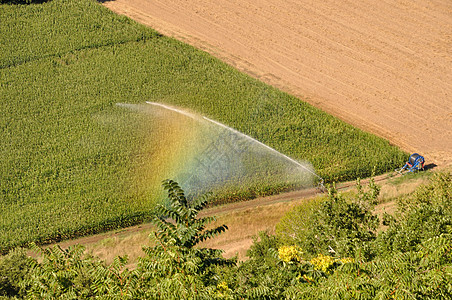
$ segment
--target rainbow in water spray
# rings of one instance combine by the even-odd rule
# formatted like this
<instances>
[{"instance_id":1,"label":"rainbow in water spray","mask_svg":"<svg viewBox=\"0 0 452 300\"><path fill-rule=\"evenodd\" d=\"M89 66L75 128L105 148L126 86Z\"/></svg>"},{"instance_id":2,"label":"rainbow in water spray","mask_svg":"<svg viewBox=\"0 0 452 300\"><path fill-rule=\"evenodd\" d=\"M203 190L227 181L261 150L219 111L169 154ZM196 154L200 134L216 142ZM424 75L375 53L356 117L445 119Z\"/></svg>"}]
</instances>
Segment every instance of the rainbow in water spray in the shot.
<instances>
[{"instance_id":1,"label":"rainbow in water spray","mask_svg":"<svg viewBox=\"0 0 452 300\"><path fill-rule=\"evenodd\" d=\"M140 129L144 137L135 163L136 189L155 194L160 190L160 182L165 179L173 179L179 182L188 195L197 195L212 192L216 195L245 194L257 196L289 189L300 189L314 186L315 182L322 184L323 180L315 172L311 165L306 162L299 162L251 137L219 122L203 116L161 103L150 102L146 104L116 104L133 112L130 117L140 118L142 124Z\"/></svg>"},{"instance_id":2,"label":"rainbow in water spray","mask_svg":"<svg viewBox=\"0 0 452 300\"><path fill-rule=\"evenodd\" d=\"M299 162L263 143L251 137L228 126L204 116L200 117L194 114L188 112L165 104L147 101L146 103L160 108L178 113L194 120L201 121L201 119L207 121L219 129L223 129L224 131L229 133L229 140L232 136L235 143L240 142L241 145L247 144L249 145L245 146L248 151L248 155L253 155L253 152L259 153L263 150L280 159L287 162L287 164L295 166L295 169L302 170L306 173L306 172L318 179L318 183L321 188L324 188L323 184L324 182L322 178L318 175L315 172L311 166L305 163L304 164ZM231 174L219 179L219 181L224 183L230 179ZM222 151L217 146L216 150L220 156ZM225 139L224 134L219 134L219 138ZM243 173L243 170L235 170L239 173ZM224 144L229 144L229 148L233 148L229 142ZM268 164L269 168L273 164ZM222 166L227 168L232 166ZM251 148L255 149L254 151L249 149ZM256 148L260 148L257 152ZM240 149L236 152L240 153ZM229 164L233 164L230 160ZM253 147L249 146L253 144ZM237 168L235 167L231 169Z\"/></svg>"}]
</instances>

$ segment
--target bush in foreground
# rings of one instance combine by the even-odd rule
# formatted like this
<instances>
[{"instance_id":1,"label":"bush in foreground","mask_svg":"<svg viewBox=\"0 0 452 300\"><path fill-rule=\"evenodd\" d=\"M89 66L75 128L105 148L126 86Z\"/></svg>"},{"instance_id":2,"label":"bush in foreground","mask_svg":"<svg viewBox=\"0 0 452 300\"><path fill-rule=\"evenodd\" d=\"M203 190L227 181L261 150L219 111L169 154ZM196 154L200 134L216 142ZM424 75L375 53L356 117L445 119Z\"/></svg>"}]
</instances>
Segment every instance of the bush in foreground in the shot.
<instances>
[{"instance_id":1,"label":"bush in foreground","mask_svg":"<svg viewBox=\"0 0 452 300\"><path fill-rule=\"evenodd\" d=\"M207 203L206 197L190 202L176 183L168 180L164 185L170 200L169 207L160 207L154 221L158 228L155 234L155 246L145 249L146 256L141 258L136 269L132 270L125 268L126 258L118 257L111 265L84 255L81 246L66 250L57 248L42 250L40 261L26 257L21 251L14 251L0 261L0 296L36 299L47 298L84 299L97 297L103 299L276 299L452 299L452 173L436 174L430 185L421 188L411 196L400 200L400 211L394 216L384 218L388 229L379 233L375 231L376 216L371 213L379 189L371 183L371 190L365 193L360 187L358 195L348 200L331 189L329 198L312 209L305 232L307 239L291 239L261 233L249 250L249 260L237 265L233 261L222 259L220 250L195 248L198 242L212 237L226 230L225 225L206 231L206 226L213 218L197 218L197 214ZM310 242L310 235L316 232L318 240L316 244ZM318 216L324 216L320 224L309 223L317 220Z\"/></svg>"}]
</instances>

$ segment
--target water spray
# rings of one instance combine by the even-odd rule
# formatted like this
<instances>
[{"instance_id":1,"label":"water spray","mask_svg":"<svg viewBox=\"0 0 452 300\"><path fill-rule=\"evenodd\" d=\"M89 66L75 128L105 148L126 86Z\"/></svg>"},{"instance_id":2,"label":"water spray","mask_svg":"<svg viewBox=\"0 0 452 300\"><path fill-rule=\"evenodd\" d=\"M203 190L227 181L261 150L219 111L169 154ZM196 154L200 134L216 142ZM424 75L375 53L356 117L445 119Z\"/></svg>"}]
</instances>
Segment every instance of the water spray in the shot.
<instances>
[{"instance_id":1,"label":"water spray","mask_svg":"<svg viewBox=\"0 0 452 300\"><path fill-rule=\"evenodd\" d=\"M319 185L321 188L325 188L324 186L324 182L323 178L322 178L313 171L297 161L284 154L265 144L251 137L228 126L216 121L206 117L202 118L210 122L233 132L238 135L251 140L262 146L272 152L283 157L298 166L304 169L309 172L315 176L319 179Z\"/></svg>"},{"instance_id":2,"label":"water spray","mask_svg":"<svg viewBox=\"0 0 452 300\"><path fill-rule=\"evenodd\" d=\"M195 115L190 113L183 110L178 109L164 104L154 102L146 101L146 103L152 105L161 107L165 109L173 111L181 114L196 120L198 118Z\"/></svg>"},{"instance_id":3,"label":"water spray","mask_svg":"<svg viewBox=\"0 0 452 300\"><path fill-rule=\"evenodd\" d=\"M312 170L299 162L282 153L267 145L245 134L214 120L204 116L202 118L207 121L220 127L230 131L237 135L241 137L249 140L263 147L271 152L280 156L294 164L299 167L307 171L319 179L319 183L318 183L320 191L325 191L326 189L324 185L324 179L322 178ZM186 111L175 108L164 104L153 102L146 101L146 103L152 105L176 112L193 119L199 120L199 117Z\"/></svg>"}]
</instances>

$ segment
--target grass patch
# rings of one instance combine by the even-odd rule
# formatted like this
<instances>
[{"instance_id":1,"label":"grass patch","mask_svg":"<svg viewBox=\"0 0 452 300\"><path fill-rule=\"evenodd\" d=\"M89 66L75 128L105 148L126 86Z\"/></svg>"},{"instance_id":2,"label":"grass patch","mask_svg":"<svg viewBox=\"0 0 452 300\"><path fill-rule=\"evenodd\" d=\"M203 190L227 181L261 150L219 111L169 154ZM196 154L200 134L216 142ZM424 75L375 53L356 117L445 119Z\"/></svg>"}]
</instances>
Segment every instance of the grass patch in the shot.
<instances>
[{"instance_id":1,"label":"grass patch","mask_svg":"<svg viewBox=\"0 0 452 300\"><path fill-rule=\"evenodd\" d=\"M130 103L163 102L190 109L225 123L294 158L310 161L320 175L331 182L370 175L375 165L377 174L394 168L407 159L407 155L384 140L356 129L287 94L281 92L239 72L205 53L175 40L167 38L124 17L118 16L91 0L55 0L41 4L0 6L0 44L4 45L0 51L0 137L2 141L0 148L0 201L2 208L0 219L0 251L32 241L45 242L69 238L143 222L161 194L160 181L164 179L154 175L155 182L146 181L135 171L147 163L142 157L152 157L159 145L149 133L152 123L141 115L115 106L117 102Z\"/></svg>"},{"instance_id":2,"label":"grass patch","mask_svg":"<svg viewBox=\"0 0 452 300\"><path fill-rule=\"evenodd\" d=\"M404 173L404 175L393 178L387 182L393 185L400 185L410 181L417 180L426 180L430 179L433 174L432 172L428 171L420 171L418 172L414 172Z\"/></svg>"}]
</instances>

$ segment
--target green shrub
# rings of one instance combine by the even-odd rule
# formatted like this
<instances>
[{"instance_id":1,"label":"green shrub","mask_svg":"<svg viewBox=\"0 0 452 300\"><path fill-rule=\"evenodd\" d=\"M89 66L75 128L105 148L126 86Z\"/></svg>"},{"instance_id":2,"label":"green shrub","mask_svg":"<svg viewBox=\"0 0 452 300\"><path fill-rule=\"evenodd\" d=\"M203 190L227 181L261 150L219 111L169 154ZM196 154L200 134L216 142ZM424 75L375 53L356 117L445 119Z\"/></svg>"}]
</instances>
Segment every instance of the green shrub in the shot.
<instances>
[{"instance_id":1,"label":"green shrub","mask_svg":"<svg viewBox=\"0 0 452 300\"><path fill-rule=\"evenodd\" d=\"M20 284L21 280L31 271L33 263L36 261L28 256L26 254L24 249L15 249L10 251L6 256L0 257L0 296L6 296L10 297L23 295L23 289L21 289Z\"/></svg>"},{"instance_id":2,"label":"green shrub","mask_svg":"<svg viewBox=\"0 0 452 300\"><path fill-rule=\"evenodd\" d=\"M311 199L307 199L301 204L295 207L290 211L285 214L276 225L276 233L283 241L288 242L292 242L296 244L303 245L306 243L306 236L310 230L311 222L314 213L320 208L321 202L326 200L323 198L315 198Z\"/></svg>"},{"instance_id":3,"label":"green shrub","mask_svg":"<svg viewBox=\"0 0 452 300\"><path fill-rule=\"evenodd\" d=\"M386 222L389 228L378 236L378 244L381 255L389 254L396 252L414 251L421 242L444 234L448 234L452 233L452 177L451 173L438 173L433 176L431 183L420 188L411 196L402 198L398 200L398 213L394 216L386 216Z\"/></svg>"},{"instance_id":4,"label":"green shrub","mask_svg":"<svg viewBox=\"0 0 452 300\"><path fill-rule=\"evenodd\" d=\"M305 250L307 254L313 256L319 253L332 253L337 256L342 257L355 257L361 259L369 259L373 254L371 244L376 237L376 229L379 223L378 217L372 214L379 192L379 187L375 185L372 179L369 186L369 191L365 193L358 179L357 185L358 193L353 199L347 199L342 195L338 193L334 186L330 188L328 197L324 200L311 200L311 202L301 204L283 217L277 226L278 234L286 240L288 239L299 245Z\"/></svg>"},{"instance_id":5,"label":"green shrub","mask_svg":"<svg viewBox=\"0 0 452 300\"><path fill-rule=\"evenodd\" d=\"M42 249L38 260L27 258L22 250L14 251L0 260L0 298L13 296L35 299L89 299L93 298L110 299L304 299L452 299L452 233L449 225L432 228L427 226L413 226L419 220L422 225L430 222L433 216L431 211L425 209L424 204L431 206L433 211L439 211L443 219L450 214L452 175L448 173L435 175L430 185L423 187L411 196L400 201L402 211L388 223L387 233L399 230L402 237L407 235L409 230L420 237L416 240L411 239L408 248L397 248L394 243L400 236L380 232L370 243L362 230L372 228L374 219L368 213L379 190L372 183L369 193L359 188L359 194L351 199L340 198L334 190L330 190L330 196L316 209L325 217L321 228L329 235L339 237L334 243L342 242L347 246L354 236L365 236L361 244L354 240L355 251L363 248L362 243L366 244L374 255L364 260L339 255L339 251L327 254L323 253L324 247L311 258L307 257L307 249L288 243L288 239L283 240L264 232L260 233L248 252L249 260L237 265L232 261L222 259L220 251L195 247L198 242L212 237L226 229L224 225L206 231L206 226L213 218L197 218L198 213L207 204L207 196L189 202L176 182L165 181L169 202L167 207L160 206L154 220L158 228L154 236L155 246L145 248L146 255L140 260L136 269L132 270L125 268L127 261L126 257L118 257L110 265L83 254L83 247ZM393 246L379 252L383 240ZM333 213L332 207L339 209L330 216L326 216L326 212ZM350 247L336 247L345 253ZM380 241L380 235L386 237Z\"/></svg>"},{"instance_id":6,"label":"green shrub","mask_svg":"<svg viewBox=\"0 0 452 300\"><path fill-rule=\"evenodd\" d=\"M143 274L145 279L150 281L155 290L150 294L144 296L154 298L156 294L160 294L159 298L174 297L186 298L197 290L201 291L206 287L218 284L214 267L235 264L232 260L221 259L221 250L194 247L199 243L214 237L228 229L223 225L210 229L206 229L207 225L216 219L212 217L197 218L198 213L208 204L208 197L204 196L190 201L185 197L184 192L177 183L171 180L166 180L163 185L168 194L169 203L166 207L158 204L153 222L158 227L157 231L153 233L156 246L142 248L147 255L140 259L137 271ZM165 290L165 284L171 284L176 288L169 291Z\"/></svg>"}]
</instances>

